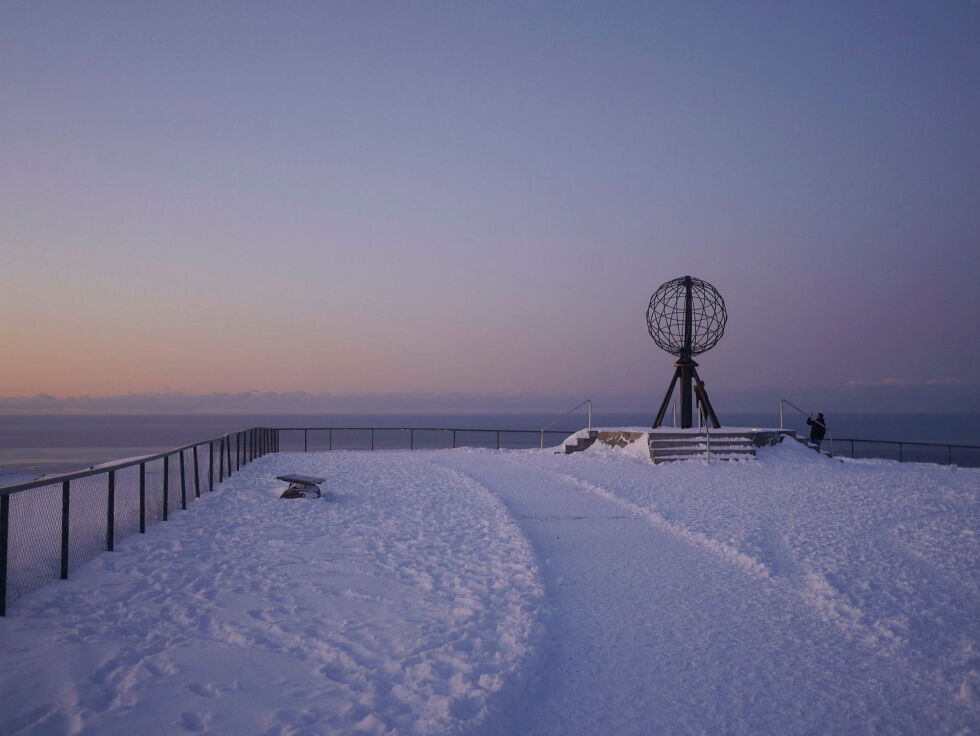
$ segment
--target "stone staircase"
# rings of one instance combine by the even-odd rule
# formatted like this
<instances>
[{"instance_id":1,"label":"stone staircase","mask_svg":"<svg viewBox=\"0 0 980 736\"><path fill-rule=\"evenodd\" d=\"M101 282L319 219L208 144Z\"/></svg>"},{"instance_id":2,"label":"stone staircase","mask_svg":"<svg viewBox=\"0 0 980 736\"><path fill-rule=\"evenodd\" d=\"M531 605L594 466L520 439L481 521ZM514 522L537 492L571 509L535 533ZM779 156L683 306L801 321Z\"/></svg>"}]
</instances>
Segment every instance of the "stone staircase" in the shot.
<instances>
[{"instance_id":1,"label":"stone staircase","mask_svg":"<svg viewBox=\"0 0 980 736\"><path fill-rule=\"evenodd\" d=\"M623 447L635 443L642 443L647 446L651 460L656 464L674 461L704 458L708 450L708 443L703 432L657 429L650 431L639 431L635 429L602 429L584 431L557 450L556 454L569 454L582 451L599 442L612 447ZM777 444L785 435L797 440L793 430L751 429L727 430L722 429L710 432L710 459L726 460L741 459L755 456L757 447Z\"/></svg>"},{"instance_id":2,"label":"stone staircase","mask_svg":"<svg viewBox=\"0 0 980 736\"><path fill-rule=\"evenodd\" d=\"M658 432L649 434L649 446L651 459L656 464L676 461L697 459L707 457L708 443L704 434ZM756 453L752 438L741 433L735 433L719 430L710 432L710 460L734 460L755 457Z\"/></svg>"},{"instance_id":3,"label":"stone staircase","mask_svg":"<svg viewBox=\"0 0 980 736\"><path fill-rule=\"evenodd\" d=\"M581 436L577 437L575 442L571 443L567 443L563 445L564 454L570 454L588 449L595 443L599 435L599 431L588 431L587 436Z\"/></svg>"}]
</instances>

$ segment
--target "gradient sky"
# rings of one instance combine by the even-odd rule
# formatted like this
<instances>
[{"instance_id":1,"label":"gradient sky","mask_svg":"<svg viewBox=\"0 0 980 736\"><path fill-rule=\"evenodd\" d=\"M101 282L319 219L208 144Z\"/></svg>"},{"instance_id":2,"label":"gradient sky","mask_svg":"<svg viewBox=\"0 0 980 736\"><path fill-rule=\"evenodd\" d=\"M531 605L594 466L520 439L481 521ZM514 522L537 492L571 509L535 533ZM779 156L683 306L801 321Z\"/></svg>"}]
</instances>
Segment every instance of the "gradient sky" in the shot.
<instances>
[{"instance_id":1,"label":"gradient sky","mask_svg":"<svg viewBox=\"0 0 980 736\"><path fill-rule=\"evenodd\" d=\"M673 361L646 335L645 308L652 292L664 281L689 273L713 283L726 298L730 318L725 339L699 362L709 389L766 395L832 392L849 385L931 387L941 394L980 395L980 94L980 5L974 2L870 3L722 3L10 2L0 11L0 396L249 391L623 394L665 390Z\"/></svg>"}]
</instances>

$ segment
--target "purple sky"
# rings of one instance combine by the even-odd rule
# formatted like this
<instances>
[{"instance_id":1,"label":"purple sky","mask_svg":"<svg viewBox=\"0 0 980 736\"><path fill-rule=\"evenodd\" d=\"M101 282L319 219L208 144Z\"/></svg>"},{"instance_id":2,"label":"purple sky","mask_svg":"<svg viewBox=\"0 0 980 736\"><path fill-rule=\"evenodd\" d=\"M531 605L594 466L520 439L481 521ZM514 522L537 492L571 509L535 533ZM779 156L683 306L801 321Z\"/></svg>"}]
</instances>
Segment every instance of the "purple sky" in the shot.
<instances>
[{"instance_id":1,"label":"purple sky","mask_svg":"<svg viewBox=\"0 0 980 736\"><path fill-rule=\"evenodd\" d=\"M895 410L980 410L980 51L980 5L971 2L835 3L143 3L7 2L0 15L0 396L249 391L410 394L414 392L629 397L650 393L653 411L669 379L672 360L647 337L644 316L649 295L664 281L689 273L715 284L729 305L728 332L699 362L713 397L768 409L782 395L859 411L874 392Z\"/></svg>"}]
</instances>

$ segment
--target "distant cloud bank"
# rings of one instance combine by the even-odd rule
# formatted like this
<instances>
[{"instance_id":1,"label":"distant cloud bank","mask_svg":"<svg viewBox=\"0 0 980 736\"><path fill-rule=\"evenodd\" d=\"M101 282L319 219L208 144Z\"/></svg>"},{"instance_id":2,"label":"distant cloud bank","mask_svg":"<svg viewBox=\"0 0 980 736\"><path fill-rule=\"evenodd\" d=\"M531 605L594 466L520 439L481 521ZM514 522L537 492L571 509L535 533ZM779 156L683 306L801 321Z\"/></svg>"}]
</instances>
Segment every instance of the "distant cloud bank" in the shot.
<instances>
[{"instance_id":1,"label":"distant cloud bank","mask_svg":"<svg viewBox=\"0 0 980 736\"><path fill-rule=\"evenodd\" d=\"M295 392L270 392L253 391L236 393L187 394L178 392L145 393L100 397L81 396L61 398L45 394L28 397L0 397L0 414L70 413L87 414L320 414L345 413L456 413L474 412L503 413L562 411L578 403L583 399L553 395L499 394L444 394L410 393L342 394Z\"/></svg>"},{"instance_id":2,"label":"distant cloud bank","mask_svg":"<svg viewBox=\"0 0 980 736\"><path fill-rule=\"evenodd\" d=\"M562 394L473 394L399 393L345 394L257 391L233 393L188 394L179 392L139 393L99 397L57 397L43 393L29 397L0 397L0 414L368 414L561 413L590 397L597 413L656 413L666 389L666 380L641 393L594 393L589 396ZM952 413L980 413L980 384L950 379L916 380L888 378L875 381L852 381L836 387L818 388L775 387L763 390L708 389L717 412L775 412L782 397L808 409L838 412L916 413L921 412Z\"/></svg>"}]
</instances>

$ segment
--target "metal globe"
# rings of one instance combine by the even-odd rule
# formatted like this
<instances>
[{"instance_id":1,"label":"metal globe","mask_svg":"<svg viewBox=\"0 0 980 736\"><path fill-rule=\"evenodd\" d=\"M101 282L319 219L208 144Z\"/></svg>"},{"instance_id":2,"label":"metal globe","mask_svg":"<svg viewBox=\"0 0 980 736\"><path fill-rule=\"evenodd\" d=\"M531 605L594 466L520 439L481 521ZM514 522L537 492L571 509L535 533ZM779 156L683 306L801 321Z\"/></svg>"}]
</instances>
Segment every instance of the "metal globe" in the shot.
<instances>
[{"instance_id":1,"label":"metal globe","mask_svg":"<svg viewBox=\"0 0 980 736\"><path fill-rule=\"evenodd\" d=\"M684 276L669 281L661 285L651 297L647 311L647 324L649 333L659 347L669 353L680 356L685 353L690 357L703 353L715 346L724 334L727 318L725 303L719 292L709 283L691 276ZM690 300L690 332L688 335L688 300Z\"/></svg>"}]
</instances>

